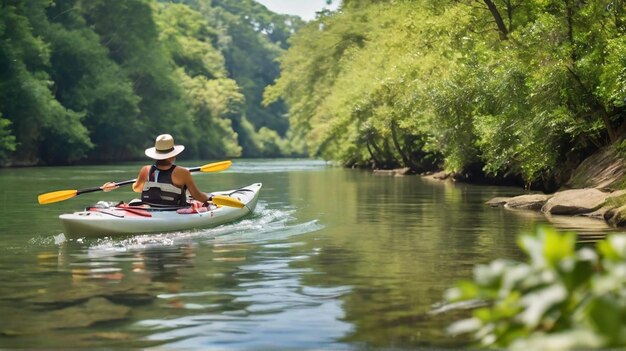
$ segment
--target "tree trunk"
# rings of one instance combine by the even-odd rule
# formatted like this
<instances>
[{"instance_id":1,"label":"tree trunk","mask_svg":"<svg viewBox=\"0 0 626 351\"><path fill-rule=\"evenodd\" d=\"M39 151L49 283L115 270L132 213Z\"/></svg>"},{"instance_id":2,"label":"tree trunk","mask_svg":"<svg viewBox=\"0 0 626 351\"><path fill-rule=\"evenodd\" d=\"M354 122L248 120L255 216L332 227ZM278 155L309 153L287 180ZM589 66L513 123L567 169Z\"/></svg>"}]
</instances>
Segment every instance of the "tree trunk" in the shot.
<instances>
[{"instance_id":1,"label":"tree trunk","mask_svg":"<svg viewBox=\"0 0 626 351\"><path fill-rule=\"evenodd\" d=\"M384 144L384 153L386 161L386 167L394 167L396 163L397 165L397 160L395 156L393 154L391 149L392 149L389 145L389 141L388 139L384 139L383 146Z\"/></svg>"},{"instance_id":2,"label":"tree trunk","mask_svg":"<svg viewBox=\"0 0 626 351\"><path fill-rule=\"evenodd\" d=\"M393 143L401 158L404 165L404 166L409 167L414 170L414 164L406 154L406 153L401 146L398 140L397 135L396 126L394 122L391 122L391 131L392 139Z\"/></svg>"},{"instance_id":3,"label":"tree trunk","mask_svg":"<svg viewBox=\"0 0 626 351\"><path fill-rule=\"evenodd\" d=\"M369 146L370 144L374 151L373 153L371 152L372 156L373 156L375 161L378 165L378 167L384 167L386 162L382 161L381 161L376 158L377 155L380 156L384 157L385 154L376 143L374 139L375 135L369 135L368 140L368 144Z\"/></svg>"},{"instance_id":4,"label":"tree trunk","mask_svg":"<svg viewBox=\"0 0 626 351\"><path fill-rule=\"evenodd\" d=\"M369 140L366 140L366 147L370 156L370 157L374 163L374 168L378 168L380 163L376 157L374 153L371 148Z\"/></svg>"},{"instance_id":5,"label":"tree trunk","mask_svg":"<svg viewBox=\"0 0 626 351\"><path fill-rule=\"evenodd\" d=\"M509 32L503 20L501 15L498 10L496 6L492 0L483 0L485 4L486 4L494 19L497 25L498 29L500 33L500 38L503 40L507 40Z\"/></svg>"}]
</instances>

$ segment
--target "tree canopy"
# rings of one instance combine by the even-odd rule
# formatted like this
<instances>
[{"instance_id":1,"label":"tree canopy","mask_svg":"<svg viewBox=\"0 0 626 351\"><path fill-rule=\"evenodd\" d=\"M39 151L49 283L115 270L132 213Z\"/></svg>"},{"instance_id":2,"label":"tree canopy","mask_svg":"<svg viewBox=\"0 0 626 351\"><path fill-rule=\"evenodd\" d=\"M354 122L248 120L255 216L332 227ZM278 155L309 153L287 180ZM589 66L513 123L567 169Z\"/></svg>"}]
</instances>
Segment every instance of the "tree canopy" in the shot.
<instances>
[{"instance_id":1,"label":"tree canopy","mask_svg":"<svg viewBox=\"0 0 626 351\"><path fill-rule=\"evenodd\" d=\"M267 108L261 105L263 89L279 75L277 57L288 47L287 40L303 23L299 18L274 14L254 1L212 1L206 0L172 1L140 0L0 0L0 164L65 164L88 160L92 162L135 159L142 157L142 150L152 144L155 136L164 133L173 134L178 142L188 145L184 157L218 158L240 156L278 156L287 153L283 139L288 126L285 105L280 101Z\"/></svg>"},{"instance_id":2,"label":"tree canopy","mask_svg":"<svg viewBox=\"0 0 626 351\"><path fill-rule=\"evenodd\" d=\"M610 144L622 145L626 127L626 3L622 0L583 1L579 0L405 0L343 1L338 12L324 11L308 24L296 17L275 14L253 0L92 0L0 0L0 164L62 164L89 160L93 162L138 158L158 133L171 133L189 148L184 157L270 156L304 154L337 160L348 166L387 168L403 166L418 172L440 168L465 176L511 177L529 184L560 184L570 168L597 149Z\"/></svg>"},{"instance_id":3,"label":"tree canopy","mask_svg":"<svg viewBox=\"0 0 626 351\"><path fill-rule=\"evenodd\" d=\"M295 144L304 144L310 154L340 161L349 166L393 167L404 166L420 171L442 168L458 174L517 177L526 184L561 182L571 166L600 147L619 141L626 131L626 5L625 1L539 0L528 1L478 0L381 0L377 1L343 1L340 11L322 16L309 23L290 39L291 46L281 58L281 76L265 93L265 103L284 99L289 106L290 134Z\"/></svg>"}]
</instances>

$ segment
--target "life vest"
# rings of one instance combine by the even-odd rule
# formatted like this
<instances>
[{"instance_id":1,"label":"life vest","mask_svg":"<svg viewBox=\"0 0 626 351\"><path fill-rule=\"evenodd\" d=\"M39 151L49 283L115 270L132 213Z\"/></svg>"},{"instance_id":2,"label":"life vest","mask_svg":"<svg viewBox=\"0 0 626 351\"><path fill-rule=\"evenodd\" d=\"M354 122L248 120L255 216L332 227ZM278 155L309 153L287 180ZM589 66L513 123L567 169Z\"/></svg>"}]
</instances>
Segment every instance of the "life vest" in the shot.
<instances>
[{"instance_id":1,"label":"life vest","mask_svg":"<svg viewBox=\"0 0 626 351\"><path fill-rule=\"evenodd\" d=\"M187 206L186 195L186 187L179 188L172 183L172 173L176 166L175 164L167 170L161 170L156 167L156 165L152 165L149 172L148 178L144 185L141 196L142 202L150 205L159 206Z\"/></svg>"}]
</instances>

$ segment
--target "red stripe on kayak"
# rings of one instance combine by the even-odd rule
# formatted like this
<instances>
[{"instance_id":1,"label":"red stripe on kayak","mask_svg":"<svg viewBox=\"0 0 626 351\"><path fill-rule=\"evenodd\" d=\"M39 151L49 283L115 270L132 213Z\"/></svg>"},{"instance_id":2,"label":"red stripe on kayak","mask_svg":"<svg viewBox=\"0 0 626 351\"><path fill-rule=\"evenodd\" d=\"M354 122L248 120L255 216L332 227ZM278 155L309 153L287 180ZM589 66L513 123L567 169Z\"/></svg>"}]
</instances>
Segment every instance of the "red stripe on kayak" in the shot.
<instances>
[{"instance_id":1,"label":"red stripe on kayak","mask_svg":"<svg viewBox=\"0 0 626 351\"><path fill-rule=\"evenodd\" d=\"M111 212L111 210L121 210L125 211L129 215L133 216L146 217L152 217L152 214L147 211L141 209L122 207L115 207L102 209L102 208L91 207L86 210L90 211L99 212L107 214L118 217L124 217L126 216L116 214Z\"/></svg>"},{"instance_id":2,"label":"red stripe on kayak","mask_svg":"<svg viewBox=\"0 0 626 351\"><path fill-rule=\"evenodd\" d=\"M133 214L144 217L152 217L152 214L147 211L140 209L136 208L124 207L116 207L132 214Z\"/></svg>"}]
</instances>

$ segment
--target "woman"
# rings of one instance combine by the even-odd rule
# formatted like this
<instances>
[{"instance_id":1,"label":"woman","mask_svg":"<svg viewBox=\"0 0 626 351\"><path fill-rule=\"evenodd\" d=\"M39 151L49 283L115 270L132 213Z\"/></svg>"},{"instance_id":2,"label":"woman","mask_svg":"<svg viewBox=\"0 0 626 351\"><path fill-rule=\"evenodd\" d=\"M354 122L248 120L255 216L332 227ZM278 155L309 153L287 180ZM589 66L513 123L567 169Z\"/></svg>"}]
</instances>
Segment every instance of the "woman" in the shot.
<instances>
[{"instance_id":1,"label":"woman","mask_svg":"<svg viewBox=\"0 0 626 351\"><path fill-rule=\"evenodd\" d=\"M186 192L188 191L194 199L206 205L209 200L209 196L198 189L189 170L183 167L177 167L174 163L177 155L181 153L185 147L182 145L175 145L173 137L168 134L158 135L155 141L155 146L145 150L145 154L156 161L153 165L145 166L141 169L134 184L132 186L134 192L141 193L142 203L154 206L188 206ZM110 191L117 188L114 182L108 182L101 187L105 191Z\"/></svg>"}]
</instances>

